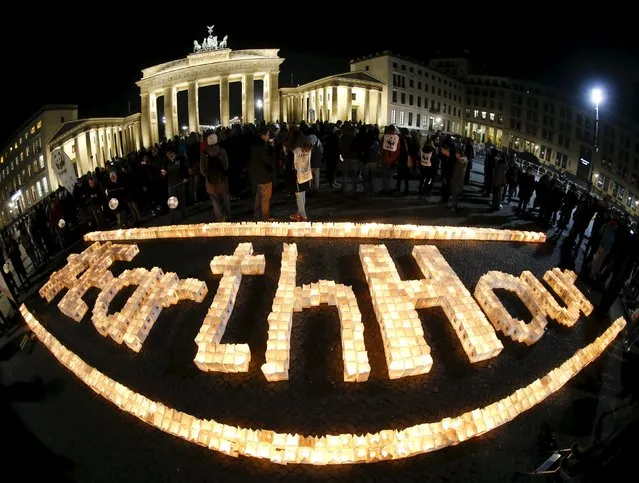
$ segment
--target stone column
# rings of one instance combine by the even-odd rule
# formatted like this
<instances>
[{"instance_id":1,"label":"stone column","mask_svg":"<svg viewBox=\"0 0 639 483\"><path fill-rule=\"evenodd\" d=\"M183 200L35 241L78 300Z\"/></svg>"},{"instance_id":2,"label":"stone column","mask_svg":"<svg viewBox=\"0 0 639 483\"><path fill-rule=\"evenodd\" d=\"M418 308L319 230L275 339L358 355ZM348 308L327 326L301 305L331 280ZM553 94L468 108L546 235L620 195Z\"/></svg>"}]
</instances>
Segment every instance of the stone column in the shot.
<instances>
[{"instance_id":1,"label":"stone column","mask_svg":"<svg viewBox=\"0 0 639 483\"><path fill-rule=\"evenodd\" d=\"M175 135L179 133L177 110L177 96L175 86L169 86L164 89L164 115L166 120L165 127L165 135L168 141Z\"/></svg>"},{"instance_id":2,"label":"stone column","mask_svg":"<svg viewBox=\"0 0 639 483\"><path fill-rule=\"evenodd\" d=\"M279 82L278 77L280 72L272 72L269 74L270 78L270 83L271 111L272 121L274 122L281 118L280 101Z\"/></svg>"},{"instance_id":3,"label":"stone column","mask_svg":"<svg viewBox=\"0 0 639 483\"><path fill-rule=\"evenodd\" d=\"M254 88L254 74L244 74L242 77L242 117L244 123L255 123L255 111Z\"/></svg>"},{"instance_id":4,"label":"stone column","mask_svg":"<svg viewBox=\"0 0 639 483\"><path fill-rule=\"evenodd\" d=\"M220 88L219 90L220 94L220 122L222 126L229 126L230 122L229 99L229 79L227 75L223 75L225 76L220 76L219 84Z\"/></svg>"},{"instance_id":5,"label":"stone column","mask_svg":"<svg viewBox=\"0 0 639 483\"><path fill-rule=\"evenodd\" d=\"M92 170L91 162L88 154L87 143L87 133L81 133L76 139L76 158L80 160L79 168L80 174L86 173Z\"/></svg>"},{"instance_id":6,"label":"stone column","mask_svg":"<svg viewBox=\"0 0 639 483\"><path fill-rule=\"evenodd\" d=\"M329 112L328 95L329 89L325 86L322 90L323 98L322 107L323 119L326 120L330 121L328 110Z\"/></svg>"},{"instance_id":7,"label":"stone column","mask_svg":"<svg viewBox=\"0 0 639 483\"><path fill-rule=\"evenodd\" d=\"M80 147L80 136L77 136L74 141L75 161L75 163L77 167L78 172L78 176L82 176L84 174L81 154Z\"/></svg>"},{"instance_id":8,"label":"stone column","mask_svg":"<svg viewBox=\"0 0 639 483\"><path fill-rule=\"evenodd\" d=\"M141 150L143 146L142 143L142 123L140 122L136 122L134 133L135 137L136 146L136 150Z\"/></svg>"},{"instance_id":9,"label":"stone column","mask_svg":"<svg viewBox=\"0 0 639 483\"><path fill-rule=\"evenodd\" d=\"M377 92L377 119L376 123L380 126L386 124L387 124L386 119L383 119L389 114L384 115L383 111L383 107L382 98L383 93L381 90Z\"/></svg>"},{"instance_id":10,"label":"stone column","mask_svg":"<svg viewBox=\"0 0 639 483\"><path fill-rule=\"evenodd\" d=\"M348 86L346 90L345 114L345 115L343 119L345 121L350 121L351 119L352 97L352 87Z\"/></svg>"},{"instance_id":11,"label":"stone column","mask_svg":"<svg viewBox=\"0 0 639 483\"><path fill-rule=\"evenodd\" d=\"M145 147L150 147L152 143L151 126L151 95L148 93L142 93L141 96L141 121L142 137L142 141Z\"/></svg>"},{"instance_id":12,"label":"stone column","mask_svg":"<svg viewBox=\"0 0 639 483\"><path fill-rule=\"evenodd\" d=\"M120 126L115 126L113 129L113 133L115 140L115 149L119 157L123 157L124 155L124 150L122 146Z\"/></svg>"},{"instance_id":13,"label":"stone column","mask_svg":"<svg viewBox=\"0 0 639 483\"><path fill-rule=\"evenodd\" d=\"M370 107L370 92L367 88L364 92L364 102L363 106L364 122L365 124L369 124L371 122Z\"/></svg>"},{"instance_id":14,"label":"stone column","mask_svg":"<svg viewBox=\"0 0 639 483\"><path fill-rule=\"evenodd\" d=\"M331 89L331 117L330 121L334 123L339 119L338 104L338 89L335 85L329 89Z\"/></svg>"},{"instance_id":15,"label":"stone column","mask_svg":"<svg viewBox=\"0 0 639 483\"><path fill-rule=\"evenodd\" d=\"M159 141L158 119L157 116L157 95L153 92L150 96L150 114L151 144L147 147L152 148L154 144L158 143Z\"/></svg>"},{"instance_id":16,"label":"stone column","mask_svg":"<svg viewBox=\"0 0 639 483\"><path fill-rule=\"evenodd\" d=\"M190 132L199 132L199 89L197 81L193 81L188 83L188 107L189 129Z\"/></svg>"},{"instance_id":17,"label":"stone column","mask_svg":"<svg viewBox=\"0 0 639 483\"><path fill-rule=\"evenodd\" d=\"M273 122L280 117L280 102L279 97L278 76L277 72L269 72L264 75L264 101L263 99L264 118L267 122L269 121Z\"/></svg>"}]
</instances>

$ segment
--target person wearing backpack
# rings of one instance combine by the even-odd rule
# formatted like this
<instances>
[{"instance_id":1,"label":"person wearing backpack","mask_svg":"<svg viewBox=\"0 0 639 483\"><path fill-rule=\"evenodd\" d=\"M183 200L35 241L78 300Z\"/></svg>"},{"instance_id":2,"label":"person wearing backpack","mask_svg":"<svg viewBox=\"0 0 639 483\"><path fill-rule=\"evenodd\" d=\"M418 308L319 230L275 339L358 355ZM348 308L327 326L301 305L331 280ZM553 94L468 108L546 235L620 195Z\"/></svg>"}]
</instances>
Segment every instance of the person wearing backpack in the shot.
<instances>
[{"instance_id":1,"label":"person wearing backpack","mask_svg":"<svg viewBox=\"0 0 639 483\"><path fill-rule=\"evenodd\" d=\"M396 165L400 155L401 150L400 143L400 138L394 125L388 125L385 129L382 139L381 154L382 176L382 193L387 194L391 192L390 184L392 177L392 171Z\"/></svg>"},{"instance_id":2,"label":"person wearing backpack","mask_svg":"<svg viewBox=\"0 0 639 483\"><path fill-rule=\"evenodd\" d=\"M203 150L200 159L200 172L205 179L207 192L211 197L215 215L217 221L228 221L231 217L229 188L227 175L229 164L227 154L225 150L217 144L217 135L212 131L208 131L205 135L206 145Z\"/></svg>"},{"instance_id":3,"label":"person wearing backpack","mask_svg":"<svg viewBox=\"0 0 639 483\"><path fill-rule=\"evenodd\" d=\"M296 197L298 212L289 216L292 220L305 222L308 221L305 208L306 194L313 177L311 167L311 158L312 144L300 130L296 130L291 132L290 144L289 148L293 155L292 168L295 174L295 182L294 189Z\"/></svg>"},{"instance_id":4,"label":"person wearing backpack","mask_svg":"<svg viewBox=\"0 0 639 483\"><path fill-rule=\"evenodd\" d=\"M428 198L431 192L433 179L434 167L435 148L432 140L428 139L418 154L417 159L420 175L419 196L420 200L424 196Z\"/></svg>"}]
</instances>

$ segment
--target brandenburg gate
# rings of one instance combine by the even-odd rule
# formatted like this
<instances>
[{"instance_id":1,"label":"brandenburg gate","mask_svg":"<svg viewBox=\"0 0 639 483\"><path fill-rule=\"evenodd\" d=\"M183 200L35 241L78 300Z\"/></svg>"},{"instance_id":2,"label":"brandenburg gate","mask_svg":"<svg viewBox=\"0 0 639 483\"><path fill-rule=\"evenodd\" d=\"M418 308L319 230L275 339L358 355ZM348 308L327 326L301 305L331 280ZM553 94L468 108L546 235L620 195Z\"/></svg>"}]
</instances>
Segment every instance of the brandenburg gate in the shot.
<instances>
[{"instance_id":1,"label":"brandenburg gate","mask_svg":"<svg viewBox=\"0 0 639 483\"><path fill-rule=\"evenodd\" d=\"M212 26L208 28L209 36L201 43L194 41L193 52L185 58L157 65L142 70L142 79L136 83L140 87L142 140L145 147L150 147L159 141L157 106L157 98L164 96L165 127L166 137L170 138L179 133L177 102L177 92L188 90L188 121L189 131L199 132L198 88L211 85L219 85L220 97L220 119L223 126L230 125L229 94L229 83L242 82L242 117L244 122L255 122L254 80L263 80L263 116L265 121L274 121L280 118L280 103L278 78L280 64L285 60L278 56L279 49L270 49L232 50L227 47L227 36L218 41Z\"/></svg>"}]
</instances>

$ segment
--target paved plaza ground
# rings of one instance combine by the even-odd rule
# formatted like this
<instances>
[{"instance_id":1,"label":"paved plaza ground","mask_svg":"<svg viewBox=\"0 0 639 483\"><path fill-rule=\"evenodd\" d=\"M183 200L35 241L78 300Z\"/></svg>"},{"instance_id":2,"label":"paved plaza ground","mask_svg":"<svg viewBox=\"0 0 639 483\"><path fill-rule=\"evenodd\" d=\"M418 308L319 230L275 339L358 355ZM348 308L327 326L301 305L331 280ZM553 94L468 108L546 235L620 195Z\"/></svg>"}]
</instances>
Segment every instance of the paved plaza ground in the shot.
<instances>
[{"instance_id":1,"label":"paved plaza ground","mask_svg":"<svg viewBox=\"0 0 639 483\"><path fill-rule=\"evenodd\" d=\"M30 310L60 341L93 366L140 393L197 416L243 426L309 434L360 433L440 420L498 400L557 366L606 329L620 310L617 305L609 318L585 317L569 330L551 322L544 337L530 348L499 335L505 348L497 358L471 365L440 308L418 311L435 361L429 375L391 380L387 377L381 337L358 254L359 241L314 239L293 240L299 245L297 285L326 279L352 286L361 310L372 373L368 383L343 383L338 315L335 308L324 306L294 315L289 382L267 383L259 368L264 361L268 312L277 284L283 239L256 238L251 240L228 238L201 240L139 242L140 254L129 264L117 262L112 269L116 276L126 268L154 266L205 281L210 289L203 303L184 302L163 311L139 355L97 334L88 315L78 324L60 313L56 306L60 296L48 305L35 294L25 301ZM18 349L20 329L0 339L0 376L5 387L14 384L10 400L2 399L3 432L11 459L24 475L45 475L58 480L102 482L301 481L528 481L517 473L534 470L552 451L550 433L560 447L591 441L594 418L622 402L634 389L630 361L617 342L604 355L547 400L503 426L461 445L404 460L371 464L320 467L297 465L281 466L244 457L236 458L216 453L151 428L96 395L71 374L39 343L27 344L23 351ZM365 221L538 229L532 221L518 218L509 204L496 213L488 213L487 201L478 194L482 165L477 162L462 210L458 214L437 203L437 193L428 201L418 200L416 195L366 198L362 194L321 192L309 199L307 211L312 221ZM221 278L210 273L209 262L214 255L231 254L238 242L252 241L256 253L265 253L267 270L264 276L245 276L223 342L247 342L252 350L249 373L232 375L200 372L193 363L196 347L194 340ZM471 293L481 275L492 269L516 274L529 269L540 278L547 269L561 264L556 243L533 245L491 242L434 242ZM413 242L384 240L403 280L422 277L411 253ZM278 193L272 215L283 218L294 212L295 202ZM238 220L250 219L253 210L249 199L232 205ZM212 221L212 210L204 204L186 220L191 223ZM525 319L527 312L519 302L504 293L502 301ZM594 304L600 295L582 283L579 287ZM41 389L19 385L38 376L42 382ZM125 290L112 304L111 311L117 310L130 292ZM149 220L149 224L162 225L170 222L169 215ZM91 308L98 292L91 291L84 299ZM87 245L80 243L71 249L78 252Z\"/></svg>"}]
</instances>

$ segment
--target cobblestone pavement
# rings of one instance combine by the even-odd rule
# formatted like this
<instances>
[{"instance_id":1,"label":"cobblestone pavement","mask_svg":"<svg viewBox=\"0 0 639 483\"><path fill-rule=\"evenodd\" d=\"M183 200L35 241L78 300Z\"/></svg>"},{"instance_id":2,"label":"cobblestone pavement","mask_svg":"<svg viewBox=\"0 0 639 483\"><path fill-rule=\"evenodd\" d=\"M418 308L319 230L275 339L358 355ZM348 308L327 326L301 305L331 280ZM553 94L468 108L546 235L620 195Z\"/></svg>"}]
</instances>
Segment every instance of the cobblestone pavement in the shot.
<instances>
[{"instance_id":1,"label":"cobblestone pavement","mask_svg":"<svg viewBox=\"0 0 639 483\"><path fill-rule=\"evenodd\" d=\"M129 267L157 267L206 281L210 291L203 303L184 302L163 311L139 355L97 334L88 315L78 324L60 313L56 306L34 297L26 302L37 318L68 347L92 365L139 392L197 416L244 426L310 434L351 432L359 434L386 428L398 428L452 416L501 398L560 364L606 328L608 320L583 319L570 330L551 322L545 336L532 347L521 346L500 335L505 347L500 357L470 365L450 325L439 308L419 311L435 363L429 375L392 380L387 377L381 337L358 254L359 241L337 240L285 240L298 242L298 285L328 278L353 287L365 324L365 340L372 369L368 383L343 383L338 315L335 308L324 306L294 315L289 382L267 383L260 370L266 345L267 317L279 275L283 239L227 239L139 242L140 254L130 263L115 262L114 275ZM552 452L542 441L546 424L555 430L560 447L588 435L596 408L578 403L591 397L593 383L619 356L614 348L549 399L500 428L455 447L401 461L359 465L317 467L296 465L280 466L243 457L237 459L219 454L160 432L123 413L79 382L38 343L29 350L21 351L0 365L4 385L40 376L52 393L39 402L14 402L12 408L38 443L59 455L70 467L68 474L73 480L98 482L129 481L512 481L517 473L532 470ZM196 347L194 340L221 277L212 275L208 266L212 256L232 253L238 242L252 241L255 253L266 254L266 275L244 277L223 342L247 342L253 354L248 374L229 375L200 372L193 363ZM309 201L308 212L313 219L364 220L531 228L529 222L515 218L508 207L487 216L487 207L471 186L468 206L458 215L432 203L421 203L415 197L362 199L359 195L318 194ZM551 244L539 245L455 241L434 243L470 291L487 270L500 270L517 275L526 268L541 278L545 270L558 264L558 252ZM385 241L403 279L422 278L411 253L413 242ZM523 305L504 292L502 299L512 311L530 317ZM118 310L135 287L123 291L111 304L111 311ZM204 210L189 217L189 223L210 220L211 212ZM274 214L288 213L286 201L277 201ZM595 384L612 399L619 389ZM84 299L91 308L98 292L93 289ZM236 204L240 219L251 206ZM594 302L598 296L583 285L583 292ZM153 224L167 223L160 217Z\"/></svg>"}]
</instances>

